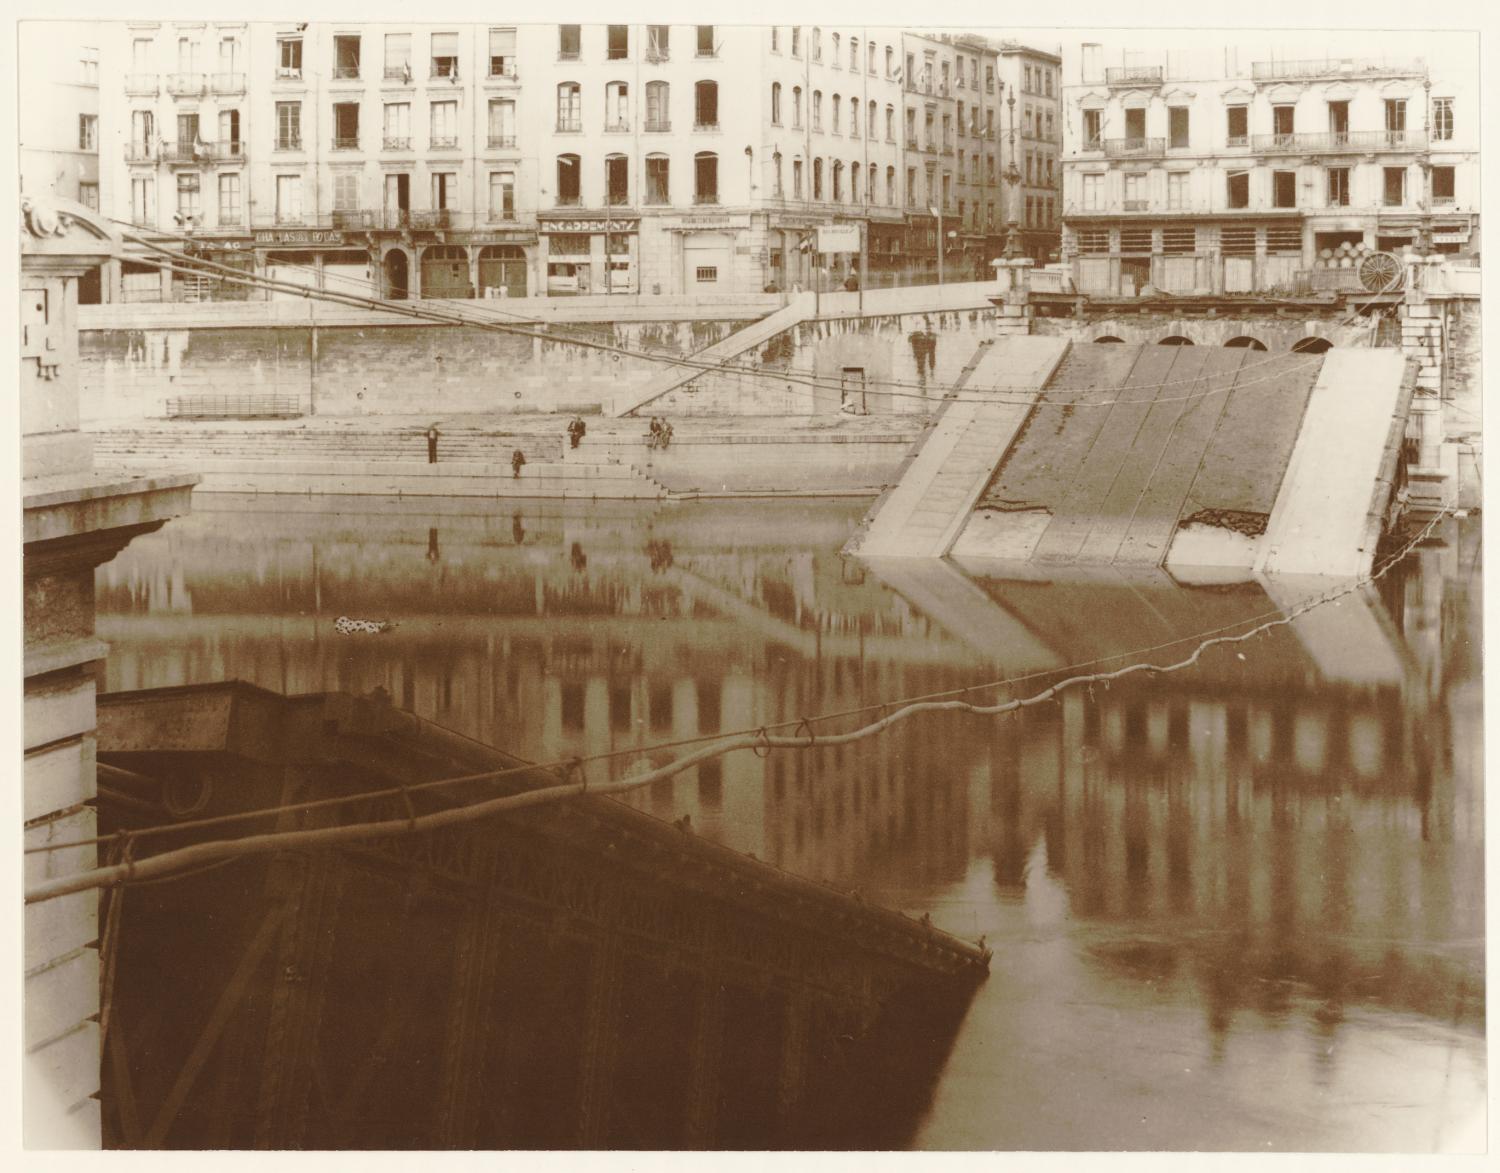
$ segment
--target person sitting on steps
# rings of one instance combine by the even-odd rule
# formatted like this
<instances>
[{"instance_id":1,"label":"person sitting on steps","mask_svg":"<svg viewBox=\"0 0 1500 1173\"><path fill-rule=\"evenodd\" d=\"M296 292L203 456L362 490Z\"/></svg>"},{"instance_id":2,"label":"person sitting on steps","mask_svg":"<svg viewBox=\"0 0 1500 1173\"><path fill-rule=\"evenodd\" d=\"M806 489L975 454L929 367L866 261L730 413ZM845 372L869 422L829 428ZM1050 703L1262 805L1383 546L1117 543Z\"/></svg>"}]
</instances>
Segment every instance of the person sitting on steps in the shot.
<instances>
[{"instance_id":1,"label":"person sitting on steps","mask_svg":"<svg viewBox=\"0 0 1500 1173\"><path fill-rule=\"evenodd\" d=\"M522 450L518 448L514 450L511 459L511 463L513 471L513 479L518 479L520 474L521 469L526 463L526 458Z\"/></svg>"},{"instance_id":2,"label":"person sitting on steps","mask_svg":"<svg viewBox=\"0 0 1500 1173\"><path fill-rule=\"evenodd\" d=\"M570 439L570 448L577 449L586 431L586 425L580 416L575 416L569 424L567 429Z\"/></svg>"}]
</instances>

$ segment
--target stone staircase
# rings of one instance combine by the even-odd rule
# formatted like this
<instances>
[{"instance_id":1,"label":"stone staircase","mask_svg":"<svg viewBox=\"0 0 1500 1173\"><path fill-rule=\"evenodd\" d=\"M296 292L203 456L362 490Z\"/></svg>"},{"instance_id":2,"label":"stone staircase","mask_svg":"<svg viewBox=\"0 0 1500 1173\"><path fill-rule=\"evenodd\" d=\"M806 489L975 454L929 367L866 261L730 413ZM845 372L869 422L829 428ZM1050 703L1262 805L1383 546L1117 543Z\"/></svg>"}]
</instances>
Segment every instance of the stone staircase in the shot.
<instances>
[{"instance_id":1,"label":"stone staircase","mask_svg":"<svg viewBox=\"0 0 1500 1173\"><path fill-rule=\"evenodd\" d=\"M616 416L628 415L685 384L703 372L700 362L728 362L813 316L815 299L813 294L805 293L792 298L787 306L739 330L717 343L691 356L695 365L667 366L645 386L623 392L612 404L610 414Z\"/></svg>"},{"instance_id":2,"label":"stone staircase","mask_svg":"<svg viewBox=\"0 0 1500 1173\"><path fill-rule=\"evenodd\" d=\"M178 429L113 429L95 434L97 465L129 471L188 469L202 475L199 492L638 499L660 499L670 495L664 486L631 464L610 462L599 453L585 459L586 448L565 455L566 441L554 435L500 434L452 427L441 432L438 463L428 464L425 435L419 432L207 428L200 426ZM511 453L519 448L528 458L518 478L512 474Z\"/></svg>"}]
</instances>

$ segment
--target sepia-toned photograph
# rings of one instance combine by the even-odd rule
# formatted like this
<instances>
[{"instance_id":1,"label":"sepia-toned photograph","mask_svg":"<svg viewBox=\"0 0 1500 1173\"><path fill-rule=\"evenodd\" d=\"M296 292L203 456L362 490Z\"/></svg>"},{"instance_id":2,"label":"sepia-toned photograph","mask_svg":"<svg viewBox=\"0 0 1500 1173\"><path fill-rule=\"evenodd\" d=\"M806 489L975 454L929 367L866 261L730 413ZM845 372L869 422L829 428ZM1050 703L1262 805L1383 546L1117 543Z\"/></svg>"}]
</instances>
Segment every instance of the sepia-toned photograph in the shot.
<instances>
[{"instance_id":1,"label":"sepia-toned photograph","mask_svg":"<svg viewBox=\"0 0 1500 1173\"><path fill-rule=\"evenodd\" d=\"M24 862L20 1113L27 1150L1484 1154L1488 1150L1482 649L1481 34L1471 29L1098 27L1058 11L923 13L805 13L806 24L535 24L533 9L281 15L222 3L191 16L29 14L14 25L19 221L19 728Z\"/></svg>"}]
</instances>

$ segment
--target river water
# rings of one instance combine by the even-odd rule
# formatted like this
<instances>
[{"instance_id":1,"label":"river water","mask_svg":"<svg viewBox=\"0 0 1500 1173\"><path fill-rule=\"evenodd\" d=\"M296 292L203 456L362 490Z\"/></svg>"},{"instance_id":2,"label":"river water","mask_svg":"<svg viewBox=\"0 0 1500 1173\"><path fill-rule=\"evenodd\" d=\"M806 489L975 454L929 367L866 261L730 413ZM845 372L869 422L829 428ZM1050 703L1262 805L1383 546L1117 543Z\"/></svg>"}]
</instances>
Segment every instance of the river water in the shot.
<instances>
[{"instance_id":1,"label":"river water","mask_svg":"<svg viewBox=\"0 0 1500 1173\"><path fill-rule=\"evenodd\" d=\"M1244 643L1212 649L1188 670L1081 688L1016 717L926 716L849 747L731 756L629 797L632 804L798 873L836 883L993 948L992 974L976 995L910 1145L930 1149L1438 1151L1483 1147L1485 1095L1480 523L1450 519L1382 580ZM1016 576L983 566L865 564L837 554L865 509L862 502L536 503L490 516L479 501L198 496L194 512L137 541L98 573L99 633L111 643L106 686L113 691L239 678L284 693L381 690L418 715L538 761L802 718L1007 679L1018 696L1063 667L1181 660L1204 631L1236 631L1283 612L1329 584L1173 583L1162 575ZM395 623L381 636L338 635L339 615Z\"/></svg>"}]
</instances>

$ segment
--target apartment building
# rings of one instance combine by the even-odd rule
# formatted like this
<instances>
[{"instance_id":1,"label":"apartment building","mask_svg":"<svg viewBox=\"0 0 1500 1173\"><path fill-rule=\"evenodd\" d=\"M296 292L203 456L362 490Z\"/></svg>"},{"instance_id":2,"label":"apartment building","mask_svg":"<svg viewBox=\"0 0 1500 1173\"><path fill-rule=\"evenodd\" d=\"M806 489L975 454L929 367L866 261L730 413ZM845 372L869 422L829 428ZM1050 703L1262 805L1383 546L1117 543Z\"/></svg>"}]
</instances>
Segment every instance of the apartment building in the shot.
<instances>
[{"instance_id":1,"label":"apartment building","mask_svg":"<svg viewBox=\"0 0 1500 1173\"><path fill-rule=\"evenodd\" d=\"M22 193L60 197L96 210L100 209L98 184L99 86L100 55L97 25L91 22L27 21L17 25L19 73L25 99L18 104L19 174Z\"/></svg>"},{"instance_id":2,"label":"apartment building","mask_svg":"<svg viewBox=\"0 0 1500 1173\"><path fill-rule=\"evenodd\" d=\"M1021 254L1044 264L1059 254L1062 199L1062 55L1012 41L999 43L999 71L1005 97L1003 110L1005 153L1014 170L1007 167L1005 221L1017 224L1017 246Z\"/></svg>"},{"instance_id":3,"label":"apartment building","mask_svg":"<svg viewBox=\"0 0 1500 1173\"><path fill-rule=\"evenodd\" d=\"M1299 289L1320 253L1346 243L1393 251L1420 246L1442 251L1478 249L1477 77L1415 58L1310 56L1242 46L1169 52L1117 50L1086 43L1066 67L1063 213L1065 247L1084 291L1131 294L1149 284L1172 292ZM1337 279L1352 286L1357 273Z\"/></svg>"}]
</instances>

